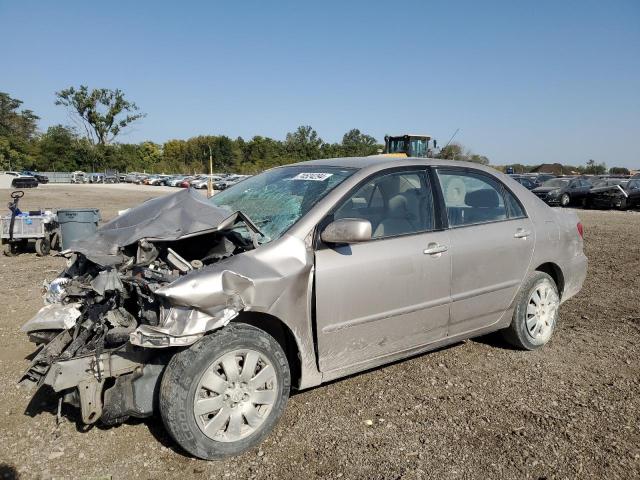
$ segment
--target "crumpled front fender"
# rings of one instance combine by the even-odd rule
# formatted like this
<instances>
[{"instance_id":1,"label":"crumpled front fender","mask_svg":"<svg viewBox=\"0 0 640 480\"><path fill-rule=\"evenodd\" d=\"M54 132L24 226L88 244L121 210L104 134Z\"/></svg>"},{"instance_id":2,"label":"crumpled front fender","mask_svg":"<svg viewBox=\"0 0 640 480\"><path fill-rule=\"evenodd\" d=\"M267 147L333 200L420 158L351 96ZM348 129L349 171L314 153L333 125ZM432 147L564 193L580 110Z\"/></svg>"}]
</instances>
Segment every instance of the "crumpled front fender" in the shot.
<instances>
[{"instance_id":1,"label":"crumpled front fender","mask_svg":"<svg viewBox=\"0 0 640 480\"><path fill-rule=\"evenodd\" d=\"M159 289L154 293L159 297L164 298L172 305L161 310L159 326L142 325L130 334L130 343L140 346L155 348L190 345L199 339L205 333L225 326L242 310L252 303L255 285L252 280L244 276L228 270L195 272L165 287Z\"/></svg>"}]
</instances>

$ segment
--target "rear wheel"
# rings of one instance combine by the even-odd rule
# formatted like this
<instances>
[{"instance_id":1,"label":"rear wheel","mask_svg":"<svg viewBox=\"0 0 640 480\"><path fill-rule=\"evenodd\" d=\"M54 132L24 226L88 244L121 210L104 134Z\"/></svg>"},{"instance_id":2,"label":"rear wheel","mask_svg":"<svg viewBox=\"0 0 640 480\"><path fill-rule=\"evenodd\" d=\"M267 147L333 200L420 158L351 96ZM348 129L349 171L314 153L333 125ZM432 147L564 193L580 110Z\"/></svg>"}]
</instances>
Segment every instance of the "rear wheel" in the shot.
<instances>
[{"instance_id":1,"label":"rear wheel","mask_svg":"<svg viewBox=\"0 0 640 480\"><path fill-rule=\"evenodd\" d=\"M282 414L287 402L291 382L289 368L285 353L275 339L263 331L248 325L230 325L203 338L189 348L176 354L169 363L162 379L160 390L160 412L166 428L177 443L189 453L200 458L212 460L238 454L259 444L273 428Z\"/></svg>"},{"instance_id":2,"label":"rear wheel","mask_svg":"<svg viewBox=\"0 0 640 480\"><path fill-rule=\"evenodd\" d=\"M49 255L51 248L51 243L49 237L43 237L36 240L35 247L36 254L39 256L45 256Z\"/></svg>"},{"instance_id":3,"label":"rear wheel","mask_svg":"<svg viewBox=\"0 0 640 480\"><path fill-rule=\"evenodd\" d=\"M533 350L541 347L548 342L554 330L557 321L560 299L557 287L553 279L546 273L536 271L531 273L523 285L518 297L511 324L507 329L503 330L503 336L511 344L519 349Z\"/></svg>"},{"instance_id":4,"label":"rear wheel","mask_svg":"<svg viewBox=\"0 0 640 480\"><path fill-rule=\"evenodd\" d=\"M618 207L619 210L626 210L628 207L628 203L626 198L622 198L620 201L620 205Z\"/></svg>"}]
</instances>

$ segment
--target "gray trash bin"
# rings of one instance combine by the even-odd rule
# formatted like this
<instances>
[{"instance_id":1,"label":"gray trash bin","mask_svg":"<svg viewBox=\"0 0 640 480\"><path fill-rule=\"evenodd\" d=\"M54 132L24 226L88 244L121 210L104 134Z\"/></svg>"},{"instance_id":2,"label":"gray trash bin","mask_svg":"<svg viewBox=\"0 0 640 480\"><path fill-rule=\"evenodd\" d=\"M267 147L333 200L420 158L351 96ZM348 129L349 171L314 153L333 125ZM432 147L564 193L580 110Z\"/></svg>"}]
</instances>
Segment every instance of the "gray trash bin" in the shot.
<instances>
[{"instance_id":1,"label":"gray trash bin","mask_svg":"<svg viewBox=\"0 0 640 480\"><path fill-rule=\"evenodd\" d=\"M85 238L96 232L98 224L101 218L99 209L91 208L77 208L73 209L62 209L57 211L58 222L60 226L62 241L62 250L68 248L71 243L76 240Z\"/></svg>"}]
</instances>

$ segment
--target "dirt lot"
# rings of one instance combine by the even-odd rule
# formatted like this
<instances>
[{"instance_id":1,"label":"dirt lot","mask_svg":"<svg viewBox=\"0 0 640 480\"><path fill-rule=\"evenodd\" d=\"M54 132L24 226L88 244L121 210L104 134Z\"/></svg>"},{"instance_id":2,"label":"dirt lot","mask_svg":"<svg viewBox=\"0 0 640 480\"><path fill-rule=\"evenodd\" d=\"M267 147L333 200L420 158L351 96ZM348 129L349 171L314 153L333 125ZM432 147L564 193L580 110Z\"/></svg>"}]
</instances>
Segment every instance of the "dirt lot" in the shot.
<instances>
[{"instance_id":1,"label":"dirt lot","mask_svg":"<svg viewBox=\"0 0 640 480\"><path fill-rule=\"evenodd\" d=\"M40 291L44 278L52 279L63 266L62 258L38 258L31 252L15 258L1 257L0 323L0 473L27 478L222 478L370 478L374 479L475 478L640 478L640 214L636 213L580 211L586 234L586 252L590 261L589 274L582 293L562 306L560 323L550 344L539 352L512 351L494 337L484 337L294 395L279 426L260 448L224 462L208 462L192 459L181 452L165 434L160 420L134 421L115 428L94 428L83 433L70 418L57 427L50 404L32 418L24 414L30 396L15 385L34 347L18 329L42 306ZM167 193L152 187L120 188L80 186L52 186L27 192L23 207L99 207L106 219L152 195ZM0 191L0 200L8 199L8 191Z\"/></svg>"}]
</instances>

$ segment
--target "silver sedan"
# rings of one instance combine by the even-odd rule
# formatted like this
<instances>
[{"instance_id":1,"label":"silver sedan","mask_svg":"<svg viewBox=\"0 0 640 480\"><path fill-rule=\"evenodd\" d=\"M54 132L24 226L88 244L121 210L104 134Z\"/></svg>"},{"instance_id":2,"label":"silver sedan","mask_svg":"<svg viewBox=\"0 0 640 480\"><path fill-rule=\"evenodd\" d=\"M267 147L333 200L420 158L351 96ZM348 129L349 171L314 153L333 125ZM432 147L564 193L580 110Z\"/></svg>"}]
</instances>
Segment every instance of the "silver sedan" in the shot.
<instances>
[{"instance_id":1,"label":"silver sedan","mask_svg":"<svg viewBox=\"0 0 640 480\"><path fill-rule=\"evenodd\" d=\"M49 386L80 407L84 422L116 423L129 416L160 414L170 435L189 453L209 460L237 454L260 443L280 418L292 387L300 390L479 335L500 330L514 347L531 351L548 343L556 326L560 304L579 292L586 275L587 261L583 253L582 224L573 212L551 208L514 180L488 167L453 161L375 156L311 161L273 169L240 182L208 200L191 189L144 203L103 226L96 236L69 248L70 267L49 286L48 305L23 328L35 341L46 344L22 380Z\"/></svg>"}]
</instances>

